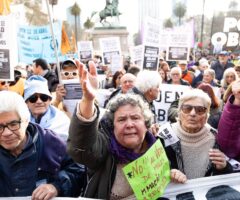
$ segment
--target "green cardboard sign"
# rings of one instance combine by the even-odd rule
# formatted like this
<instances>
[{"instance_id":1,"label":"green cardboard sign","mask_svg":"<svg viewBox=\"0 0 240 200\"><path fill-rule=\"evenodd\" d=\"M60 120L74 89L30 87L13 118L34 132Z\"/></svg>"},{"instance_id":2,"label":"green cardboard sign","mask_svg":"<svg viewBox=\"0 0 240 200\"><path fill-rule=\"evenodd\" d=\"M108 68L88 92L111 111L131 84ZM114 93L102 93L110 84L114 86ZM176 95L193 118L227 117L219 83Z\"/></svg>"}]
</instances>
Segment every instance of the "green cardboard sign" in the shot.
<instances>
[{"instance_id":1,"label":"green cardboard sign","mask_svg":"<svg viewBox=\"0 0 240 200\"><path fill-rule=\"evenodd\" d=\"M159 139L152 146L144 155L132 162L127 165L122 169L129 183L132 188L137 199L142 200L152 199L156 199L163 194L166 187L170 181L170 171L169 162L163 147Z\"/></svg>"}]
</instances>

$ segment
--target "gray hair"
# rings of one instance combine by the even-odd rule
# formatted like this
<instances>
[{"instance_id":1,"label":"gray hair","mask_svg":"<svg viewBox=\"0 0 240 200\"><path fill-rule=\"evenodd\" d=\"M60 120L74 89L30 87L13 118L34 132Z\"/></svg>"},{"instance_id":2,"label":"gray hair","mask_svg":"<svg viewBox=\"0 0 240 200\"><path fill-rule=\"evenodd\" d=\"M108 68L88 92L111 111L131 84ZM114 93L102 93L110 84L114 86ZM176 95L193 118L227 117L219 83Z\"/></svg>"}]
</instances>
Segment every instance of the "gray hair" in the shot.
<instances>
[{"instance_id":1,"label":"gray hair","mask_svg":"<svg viewBox=\"0 0 240 200\"><path fill-rule=\"evenodd\" d=\"M233 74L235 78L234 79L234 80L238 79L238 77L237 73L234 68L228 68L224 71L223 76L223 77L221 81L221 86L223 87L227 87L228 85L226 81L226 77L230 74Z\"/></svg>"},{"instance_id":2,"label":"gray hair","mask_svg":"<svg viewBox=\"0 0 240 200\"><path fill-rule=\"evenodd\" d=\"M139 72L137 76L135 85L138 90L143 93L144 93L151 89L152 88L156 87L160 87L161 83L162 83L162 79L159 73L156 71L142 70L144 71Z\"/></svg>"},{"instance_id":3,"label":"gray hair","mask_svg":"<svg viewBox=\"0 0 240 200\"><path fill-rule=\"evenodd\" d=\"M203 71L204 75L208 74L212 76L214 81L215 77L215 71L212 69L206 69L205 71L204 69L204 73Z\"/></svg>"},{"instance_id":4,"label":"gray hair","mask_svg":"<svg viewBox=\"0 0 240 200\"><path fill-rule=\"evenodd\" d=\"M153 118L153 114L149 108L149 105L145 102L143 100L141 96L134 94L128 93L126 94L120 94L115 97L109 101L109 102L107 105L105 115L106 118L111 124L113 126L114 117L114 113L121 107L126 105L130 105L139 107L141 109L145 122L146 127L149 128L150 128Z\"/></svg>"},{"instance_id":5,"label":"gray hair","mask_svg":"<svg viewBox=\"0 0 240 200\"><path fill-rule=\"evenodd\" d=\"M173 72L174 71L178 71L179 75L180 73L180 78L182 76L182 72L181 68L177 66L178 67L175 67L171 68L170 73L171 76Z\"/></svg>"},{"instance_id":6,"label":"gray hair","mask_svg":"<svg viewBox=\"0 0 240 200\"><path fill-rule=\"evenodd\" d=\"M29 122L30 120L30 113L28 108L22 96L21 96L15 92L9 91L1 91L0 94L0 113L9 112L16 112L19 116L21 120Z\"/></svg>"},{"instance_id":7,"label":"gray hair","mask_svg":"<svg viewBox=\"0 0 240 200\"><path fill-rule=\"evenodd\" d=\"M211 100L207 93L206 93L199 89L191 89L187 91L180 97L178 109L180 114L180 109L183 104L187 101L195 99L201 99L204 105L207 109L207 113L209 113L211 104Z\"/></svg>"}]
</instances>

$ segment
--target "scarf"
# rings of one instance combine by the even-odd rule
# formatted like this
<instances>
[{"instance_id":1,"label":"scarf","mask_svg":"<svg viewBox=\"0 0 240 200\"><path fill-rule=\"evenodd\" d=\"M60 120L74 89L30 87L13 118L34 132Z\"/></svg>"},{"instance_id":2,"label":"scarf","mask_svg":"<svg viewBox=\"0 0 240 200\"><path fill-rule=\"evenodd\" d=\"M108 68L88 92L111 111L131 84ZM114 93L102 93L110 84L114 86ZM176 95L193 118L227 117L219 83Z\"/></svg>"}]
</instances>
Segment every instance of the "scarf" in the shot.
<instances>
[{"instance_id":1,"label":"scarf","mask_svg":"<svg viewBox=\"0 0 240 200\"><path fill-rule=\"evenodd\" d=\"M110 151L114 156L118 162L119 163L127 163L133 161L138 158L142 155L145 153L136 153L132 151L134 150L128 149L124 147L120 144L118 142L116 139L114 134L112 133L110 137ZM144 140L146 140L148 147L149 149L155 141L156 141L156 139L153 135L153 134L147 131L146 135Z\"/></svg>"}]
</instances>

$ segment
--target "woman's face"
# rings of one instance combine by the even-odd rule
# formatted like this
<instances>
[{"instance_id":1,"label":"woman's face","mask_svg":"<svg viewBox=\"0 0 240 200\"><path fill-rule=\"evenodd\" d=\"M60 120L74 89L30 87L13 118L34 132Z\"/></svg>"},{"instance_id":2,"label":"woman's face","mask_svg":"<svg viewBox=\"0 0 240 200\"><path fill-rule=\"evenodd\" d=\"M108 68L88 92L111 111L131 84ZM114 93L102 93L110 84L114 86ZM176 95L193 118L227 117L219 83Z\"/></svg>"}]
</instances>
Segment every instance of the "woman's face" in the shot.
<instances>
[{"instance_id":1,"label":"woman's face","mask_svg":"<svg viewBox=\"0 0 240 200\"><path fill-rule=\"evenodd\" d=\"M179 83L181 78L181 76L178 70L175 70L173 69L170 74L171 78L173 83Z\"/></svg>"},{"instance_id":2,"label":"woman's face","mask_svg":"<svg viewBox=\"0 0 240 200\"><path fill-rule=\"evenodd\" d=\"M205 125L207 121L207 110L208 109L204 109L205 106L200 98L195 98L197 99L192 99L184 102L180 110L179 117L180 123L183 129L187 132L191 133L195 133L199 131ZM196 107L191 109L191 107L194 107L194 106Z\"/></svg>"},{"instance_id":3,"label":"woman's face","mask_svg":"<svg viewBox=\"0 0 240 200\"><path fill-rule=\"evenodd\" d=\"M203 75L203 82L206 83L210 84L212 82L213 78L211 75L212 74L206 73Z\"/></svg>"},{"instance_id":4,"label":"woman's face","mask_svg":"<svg viewBox=\"0 0 240 200\"><path fill-rule=\"evenodd\" d=\"M114 114L114 133L117 141L124 147L132 150L136 153L140 153L141 152L143 143L147 129L145 123L144 117L142 113L140 108L137 106L133 106L128 104L120 107L118 109Z\"/></svg>"},{"instance_id":5,"label":"woman's face","mask_svg":"<svg viewBox=\"0 0 240 200\"><path fill-rule=\"evenodd\" d=\"M232 83L236 78L234 73L228 73L226 76L226 82L228 85Z\"/></svg>"},{"instance_id":6,"label":"woman's face","mask_svg":"<svg viewBox=\"0 0 240 200\"><path fill-rule=\"evenodd\" d=\"M116 83L116 87L119 87L120 86L120 82L122 75L123 74L119 74L115 81Z\"/></svg>"}]
</instances>

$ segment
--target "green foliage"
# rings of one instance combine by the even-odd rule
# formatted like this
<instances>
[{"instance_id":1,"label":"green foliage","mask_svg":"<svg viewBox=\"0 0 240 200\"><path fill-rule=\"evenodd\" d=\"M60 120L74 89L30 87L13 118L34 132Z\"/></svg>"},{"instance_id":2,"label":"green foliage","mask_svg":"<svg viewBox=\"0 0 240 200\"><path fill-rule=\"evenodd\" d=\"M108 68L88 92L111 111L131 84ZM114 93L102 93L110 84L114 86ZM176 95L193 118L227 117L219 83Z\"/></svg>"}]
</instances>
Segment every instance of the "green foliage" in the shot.
<instances>
[{"instance_id":1,"label":"green foliage","mask_svg":"<svg viewBox=\"0 0 240 200\"><path fill-rule=\"evenodd\" d=\"M81 11L81 10L78 4L76 2L71 8L71 14L75 16L75 17L80 15Z\"/></svg>"},{"instance_id":2,"label":"green foliage","mask_svg":"<svg viewBox=\"0 0 240 200\"><path fill-rule=\"evenodd\" d=\"M181 25L181 20L185 15L187 10L186 5L182 4L184 3L178 2L174 7L173 12L176 17L178 17L179 21L179 25Z\"/></svg>"},{"instance_id":3,"label":"green foliage","mask_svg":"<svg viewBox=\"0 0 240 200\"><path fill-rule=\"evenodd\" d=\"M173 28L173 23L171 19L172 18L169 18L164 21L164 26L163 24L164 28Z\"/></svg>"},{"instance_id":4,"label":"green foliage","mask_svg":"<svg viewBox=\"0 0 240 200\"><path fill-rule=\"evenodd\" d=\"M93 28L95 24L94 25L94 21L93 23L89 17L88 17L85 23L84 22L84 27L85 29L89 29Z\"/></svg>"}]
</instances>

